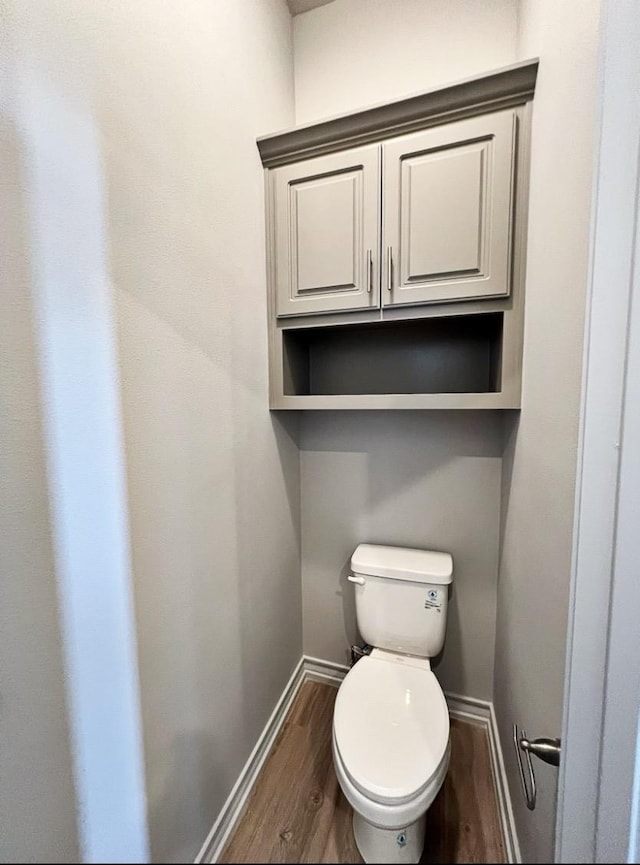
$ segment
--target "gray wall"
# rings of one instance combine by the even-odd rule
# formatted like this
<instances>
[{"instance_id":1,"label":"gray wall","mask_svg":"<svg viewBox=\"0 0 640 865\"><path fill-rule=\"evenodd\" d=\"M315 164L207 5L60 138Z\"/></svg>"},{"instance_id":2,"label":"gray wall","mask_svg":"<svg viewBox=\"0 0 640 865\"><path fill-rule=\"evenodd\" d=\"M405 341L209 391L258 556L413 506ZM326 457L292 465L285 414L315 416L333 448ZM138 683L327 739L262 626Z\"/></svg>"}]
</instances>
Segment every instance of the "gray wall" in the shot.
<instances>
[{"instance_id":1,"label":"gray wall","mask_svg":"<svg viewBox=\"0 0 640 865\"><path fill-rule=\"evenodd\" d=\"M446 646L437 670L446 689L486 700L492 699L502 440L498 417L489 413L334 413L305 413L301 442L304 653L343 663L354 636L353 587L344 584L345 566L357 542L364 541L430 546L451 551L456 571ZM505 0L482 4L456 0L402 0L340 0L294 18L296 122L305 122L437 86L516 61L516 2Z\"/></svg>"},{"instance_id":2,"label":"gray wall","mask_svg":"<svg viewBox=\"0 0 640 865\"><path fill-rule=\"evenodd\" d=\"M336 0L330 4L295 17L294 24L296 123L304 123L437 87L515 62L517 28L517 0L344 0Z\"/></svg>"},{"instance_id":3,"label":"gray wall","mask_svg":"<svg viewBox=\"0 0 640 865\"><path fill-rule=\"evenodd\" d=\"M59 426L69 435L66 467L83 467L95 444L104 400L73 418L49 392L52 381L72 395L75 383L92 383L74 346L47 378L35 365L28 291L32 269L40 276L42 305L38 313L40 338L69 331L71 344L82 334L83 313L102 312L109 356L117 356L124 432L117 430L117 456L126 459L128 514L105 505L131 549L142 712L146 789L152 856L155 861L190 861L196 856L302 653L298 454L295 418L280 420L268 412L263 177L255 138L293 123L291 20L284 0L187 0L179 5L154 2L87 4L79 0L27 0L19 9L21 73L18 89L22 115L10 130L6 178L11 182L0 206L12 232L8 292L12 314L1 319L11 335L9 372L3 364L3 431L2 467L8 475L3 498L3 596L2 787L2 859L78 861L66 719L78 724L77 713L65 709L65 683L56 617L56 574L60 578L60 544L51 542L45 482L52 465L45 466L39 429L38 388L57 409ZM77 513L68 512L64 553L89 546ZM91 644L99 649L130 635L118 626L100 633L101 611L91 608L97 623ZM76 479L94 505L103 467ZM31 163L23 177L21 124L30 123ZM23 225L24 186L31 197L31 226ZM103 715L95 704L79 720L97 724ZM102 571L85 567L85 592ZM92 520L90 539L106 537L99 520ZM68 591L62 622L75 621ZM95 288L105 306L84 304ZM111 330L110 301L115 300L117 327ZM112 680L103 688L110 713ZM65 641L68 662L78 647ZM106 573L105 585L122 575Z\"/></svg>"},{"instance_id":4,"label":"gray wall","mask_svg":"<svg viewBox=\"0 0 640 865\"><path fill-rule=\"evenodd\" d=\"M78 861L78 843L62 662L62 649L58 619L53 546L51 538L37 362L33 322L30 248L25 195L26 180L15 94L9 90L17 84L10 63L10 46L8 37L0 54L0 152L2 160L2 193L0 197L0 233L3 256L0 278L0 542L0 861L60 862Z\"/></svg>"},{"instance_id":5,"label":"gray wall","mask_svg":"<svg viewBox=\"0 0 640 865\"><path fill-rule=\"evenodd\" d=\"M358 543L365 542L443 550L454 555L454 579L445 648L434 669L445 690L487 700L492 698L501 472L500 418L493 412L316 412L304 414L301 431L302 561L304 653L343 664L348 661L349 647L357 638L352 585L346 581L350 557Z\"/></svg>"},{"instance_id":6,"label":"gray wall","mask_svg":"<svg viewBox=\"0 0 640 865\"><path fill-rule=\"evenodd\" d=\"M103 53L104 71L101 94L111 273L117 293L118 331L138 637L151 848L154 861L189 861L197 854L301 655L301 599L299 569L299 489L295 418L280 420L268 412L263 182L255 137L292 124L293 94L290 19L284 0L166 3L144 0L110 6L94 36Z\"/></svg>"},{"instance_id":7,"label":"gray wall","mask_svg":"<svg viewBox=\"0 0 640 865\"><path fill-rule=\"evenodd\" d=\"M533 736L560 736L573 518L585 302L588 262L590 207L596 127L598 0L562 2L534 0L520 4L520 56L540 56L540 69L534 102L528 251L523 406L519 422L507 423L502 502L503 520L495 664L495 705L524 861L552 861L557 771L537 761L538 805L533 813L525 808L510 739L512 722L517 721Z\"/></svg>"},{"instance_id":8,"label":"gray wall","mask_svg":"<svg viewBox=\"0 0 640 865\"><path fill-rule=\"evenodd\" d=\"M574 479L592 143L595 29L599 2L522 2L520 9L520 57L541 54L541 71L535 106L524 407L520 425L506 419L507 455L502 481L503 545L496 631L496 591L501 482L501 419L491 413L309 413L301 420L299 470L296 417L268 415L267 406L263 199L255 136L291 125L293 100L291 25L284 0L190 0L177 6L146 1L92 6L72 0L50 0L52 27L40 28L69 85L90 94L104 190L105 249L117 308L120 363L151 843L155 861L192 860L220 810L302 650L312 655L342 662L355 635L352 597L344 583L349 555L361 540L439 548L452 552L456 566L449 633L437 671L445 688L489 700L492 694L495 633L495 699L504 743L514 718L541 735L559 730ZM8 100L2 118L8 182L0 209L11 233L3 289L2 344L11 363L2 363L2 475L2 777L0 858L76 860L78 854L61 654L29 294L28 238L21 197L20 143ZM330 66L313 64L313 51L342 32L342 17L297 46L297 59L315 70L320 88L305 106L299 89L299 121L426 87L389 50L384 25L364 58L344 49ZM495 42L477 42L477 27L461 32L445 14L429 22L429 33L447 56L466 60L454 78L515 60L514 3L493 3ZM549 858L555 773L541 768L541 808L532 816L521 807L512 760L507 764L526 858ZM80 17L83 52L95 59L93 70L66 58L67 21ZM345 5L337 2L295 19L306 28ZM368 71L381 71L390 89L372 98ZM321 86L326 68L338 73L342 90ZM375 21L384 23L394 3L377 0ZM316 101L328 93L349 97L346 106ZM406 33L416 32L414 17L403 18Z\"/></svg>"},{"instance_id":9,"label":"gray wall","mask_svg":"<svg viewBox=\"0 0 640 865\"><path fill-rule=\"evenodd\" d=\"M0 489L0 659L0 861L61 862L78 861L78 846L60 632L58 623L55 572L48 511L46 469L42 444L37 375L34 351L28 279L21 262L22 226L19 210L12 210L13 232L6 261L1 290L0 341L2 352L0 359ZM3 232L8 211L15 202L3 194L1 204ZM0 145L6 171L20 168L7 155L4 139Z\"/></svg>"}]
</instances>

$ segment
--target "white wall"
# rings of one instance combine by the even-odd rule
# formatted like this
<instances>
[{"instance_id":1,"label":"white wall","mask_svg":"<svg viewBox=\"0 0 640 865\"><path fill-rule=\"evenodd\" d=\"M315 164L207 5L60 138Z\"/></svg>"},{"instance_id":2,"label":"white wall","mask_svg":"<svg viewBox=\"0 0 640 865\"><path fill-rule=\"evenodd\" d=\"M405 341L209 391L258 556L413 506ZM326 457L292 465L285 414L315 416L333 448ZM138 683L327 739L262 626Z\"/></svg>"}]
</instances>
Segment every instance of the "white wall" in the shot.
<instances>
[{"instance_id":1,"label":"white wall","mask_svg":"<svg viewBox=\"0 0 640 865\"><path fill-rule=\"evenodd\" d=\"M344 664L349 662L349 646L359 640L356 629L353 588L347 581L351 554L359 543L368 542L450 551L455 563L445 647L434 668L445 690L486 700L492 698L501 470L500 418L490 412L306 412L301 429L301 457L304 647L306 654Z\"/></svg>"},{"instance_id":2,"label":"white wall","mask_svg":"<svg viewBox=\"0 0 640 865\"><path fill-rule=\"evenodd\" d=\"M71 786L64 697L79 658L76 625L93 629L91 649L129 652L128 607L111 628L110 610L97 603L116 587L125 601L135 600L142 720L144 751L151 855L154 861L193 861L301 654L298 455L294 418L281 421L268 413L263 183L255 137L293 123L292 23L284 0L190 0L177 6L153 2L89 4L76 0L25 0L19 9L21 88L17 113L28 127L15 129L10 165L17 168L9 204L30 212L13 230L17 261L9 289L13 294L35 264L38 328L45 363L38 369L31 354L29 302L14 308L22 378L7 380L19 419L8 430L17 443L8 463L15 495L7 516L16 536L6 565L16 571L19 589L10 599L10 667L26 679L11 685L9 744L17 754L1 798L16 832L2 838L9 859L78 859L74 811L87 800ZM120 713L109 698L87 714L87 703L70 707L77 778L87 783L87 727ZM66 678L62 670L55 610L54 558L68 634ZM54 444L45 470L38 432L37 386L51 409L45 428ZM53 552L47 534L46 472L59 501ZM82 623L70 585L79 585L95 602ZM106 395L86 389L100 360L110 388ZM91 787L89 795L116 794L127 803L114 765L110 789ZM126 500L104 500L102 491L122 493L118 469L126 462ZM122 693L105 669L100 692L118 700ZM103 753L90 749L97 762L117 746L109 725ZM17 817L28 793L37 788L32 815ZM117 523L117 562L103 544ZM116 861L140 860L143 849L130 847ZM42 710L42 718L25 721L16 709L19 698L24 712ZM114 839L127 837L119 816L110 827ZM79 496L69 511L69 478ZM127 667L137 690L136 657ZM84 855L107 862L84 843ZM77 509L84 496L92 520ZM109 458L94 451L98 442L106 444ZM38 820L31 840L22 836ZM32 623L36 637L19 629Z\"/></svg>"},{"instance_id":3,"label":"white wall","mask_svg":"<svg viewBox=\"0 0 640 865\"><path fill-rule=\"evenodd\" d=\"M336 0L330 4L294 17L296 123L302 124L440 86L512 63L516 60L516 0Z\"/></svg>"},{"instance_id":4,"label":"white wall","mask_svg":"<svg viewBox=\"0 0 640 865\"><path fill-rule=\"evenodd\" d=\"M561 729L564 668L573 517L585 299L588 266L590 208L596 128L598 0L556 3L551 0L534 0L520 4L519 57L540 56L540 67L534 102L527 272L523 407L519 421L508 424L503 479L503 524L495 666L495 703L524 861L552 861L557 771L536 760L539 804L533 813L525 808L511 744L511 724L516 720L532 736L559 736Z\"/></svg>"},{"instance_id":5,"label":"white wall","mask_svg":"<svg viewBox=\"0 0 640 865\"><path fill-rule=\"evenodd\" d=\"M501 467L502 433L498 418L490 413L354 413L307 413L302 421L301 456L304 652L344 663L356 633L352 591L344 585L346 563L358 541L430 546L447 550L454 554L455 570L449 634L437 671L446 689L483 699L492 698L500 493L498 487ZM398 97L516 61L516 3L427 0L337 0L330 4L294 18L296 117L298 123Z\"/></svg>"}]
</instances>

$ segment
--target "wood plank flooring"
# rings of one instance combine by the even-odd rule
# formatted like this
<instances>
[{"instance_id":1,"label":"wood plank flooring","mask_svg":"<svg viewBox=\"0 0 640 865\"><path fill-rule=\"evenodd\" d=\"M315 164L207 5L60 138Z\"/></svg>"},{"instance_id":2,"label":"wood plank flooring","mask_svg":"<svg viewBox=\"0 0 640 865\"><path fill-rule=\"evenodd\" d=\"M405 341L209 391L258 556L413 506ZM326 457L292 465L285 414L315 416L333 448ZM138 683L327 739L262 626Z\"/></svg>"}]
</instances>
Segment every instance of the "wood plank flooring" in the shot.
<instances>
[{"instance_id":1,"label":"wood plank flooring","mask_svg":"<svg viewBox=\"0 0 640 865\"><path fill-rule=\"evenodd\" d=\"M308 681L302 684L272 750L259 775L244 812L219 861L225 863L362 863L352 831L352 810L341 792L333 767L331 748L332 713L337 689L329 685ZM491 772L487 734L483 726L451 719L451 764L445 781L427 816L427 839L421 863L497 863L506 861Z\"/></svg>"}]
</instances>

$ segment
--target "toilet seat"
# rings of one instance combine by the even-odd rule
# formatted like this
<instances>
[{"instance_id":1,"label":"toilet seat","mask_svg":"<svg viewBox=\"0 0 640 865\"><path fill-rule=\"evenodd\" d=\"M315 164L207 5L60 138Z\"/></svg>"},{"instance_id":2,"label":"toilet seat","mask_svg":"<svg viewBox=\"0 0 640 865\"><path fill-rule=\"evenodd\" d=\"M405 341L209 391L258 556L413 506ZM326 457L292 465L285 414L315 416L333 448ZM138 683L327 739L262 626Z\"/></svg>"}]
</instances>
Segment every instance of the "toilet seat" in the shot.
<instances>
[{"instance_id":1,"label":"toilet seat","mask_svg":"<svg viewBox=\"0 0 640 865\"><path fill-rule=\"evenodd\" d=\"M337 748L334 731L332 737L332 747L334 766L341 789L352 808L372 825L383 829L402 828L409 826L425 814L440 790L448 769L450 757L450 743L448 746L438 771L420 794L408 802L397 804L385 804L377 802L362 793L351 781L344 768L340 754Z\"/></svg>"},{"instance_id":2,"label":"toilet seat","mask_svg":"<svg viewBox=\"0 0 640 865\"><path fill-rule=\"evenodd\" d=\"M400 805L419 797L441 771L449 740L449 716L445 699L436 677L428 668L405 663L402 656L381 657L373 655L361 659L349 672L340 687L336 700L334 714L334 742L344 772L357 790L372 801L389 805Z\"/></svg>"}]
</instances>

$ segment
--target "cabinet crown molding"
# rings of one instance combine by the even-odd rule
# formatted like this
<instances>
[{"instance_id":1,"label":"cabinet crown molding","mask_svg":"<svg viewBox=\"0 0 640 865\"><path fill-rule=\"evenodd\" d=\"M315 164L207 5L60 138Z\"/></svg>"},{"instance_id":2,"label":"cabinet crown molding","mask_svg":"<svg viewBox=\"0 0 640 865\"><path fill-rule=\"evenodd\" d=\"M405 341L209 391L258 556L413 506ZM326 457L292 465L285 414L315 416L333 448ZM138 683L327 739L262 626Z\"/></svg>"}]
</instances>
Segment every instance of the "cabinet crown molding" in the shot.
<instances>
[{"instance_id":1,"label":"cabinet crown molding","mask_svg":"<svg viewBox=\"0 0 640 865\"><path fill-rule=\"evenodd\" d=\"M533 98L539 62L537 57L478 76L402 99L384 103L352 113L342 115L258 138L257 145L264 167L272 167L299 160L377 141L470 116L523 104Z\"/></svg>"}]
</instances>

